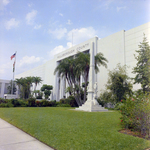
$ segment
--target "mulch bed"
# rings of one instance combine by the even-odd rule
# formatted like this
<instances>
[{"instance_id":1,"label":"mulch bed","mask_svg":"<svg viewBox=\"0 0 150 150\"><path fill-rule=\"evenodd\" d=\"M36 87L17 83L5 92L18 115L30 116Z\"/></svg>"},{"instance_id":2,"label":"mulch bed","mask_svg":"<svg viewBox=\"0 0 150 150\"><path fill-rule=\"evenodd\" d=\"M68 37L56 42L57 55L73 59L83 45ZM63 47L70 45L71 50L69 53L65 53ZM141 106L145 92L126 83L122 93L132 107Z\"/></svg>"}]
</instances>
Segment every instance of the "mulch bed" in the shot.
<instances>
[{"instance_id":1,"label":"mulch bed","mask_svg":"<svg viewBox=\"0 0 150 150\"><path fill-rule=\"evenodd\" d=\"M141 138L145 139L150 140L150 136L149 138L144 136L139 132L135 131L132 131L128 129L125 129L121 130L118 132L130 135Z\"/></svg>"},{"instance_id":2,"label":"mulch bed","mask_svg":"<svg viewBox=\"0 0 150 150\"><path fill-rule=\"evenodd\" d=\"M150 136L149 138L144 137L146 136L141 135L141 133L136 131L132 131L128 129L122 129L124 130L120 130L119 132L125 134L131 135L137 137L145 139L150 140ZM144 149L146 150L150 150L150 148L146 148L148 149Z\"/></svg>"}]
</instances>

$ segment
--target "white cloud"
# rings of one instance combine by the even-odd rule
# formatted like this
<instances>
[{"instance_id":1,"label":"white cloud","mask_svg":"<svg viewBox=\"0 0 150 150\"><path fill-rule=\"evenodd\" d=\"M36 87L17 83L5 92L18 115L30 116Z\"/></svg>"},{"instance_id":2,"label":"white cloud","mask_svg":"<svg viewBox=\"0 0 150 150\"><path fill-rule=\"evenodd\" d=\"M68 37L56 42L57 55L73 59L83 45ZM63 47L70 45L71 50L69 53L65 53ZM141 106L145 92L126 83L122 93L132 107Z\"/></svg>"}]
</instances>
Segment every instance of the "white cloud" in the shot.
<instances>
[{"instance_id":1,"label":"white cloud","mask_svg":"<svg viewBox=\"0 0 150 150\"><path fill-rule=\"evenodd\" d=\"M18 66L20 67L26 64L31 64L36 63L42 60L42 58L40 57L30 56L32 57L28 56L25 56L19 61Z\"/></svg>"},{"instance_id":2,"label":"white cloud","mask_svg":"<svg viewBox=\"0 0 150 150\"><path fill-rule=\"evenodd\" d=\"M32 25L34 22L35 18L37 14L37 11L35 10L33 10L27 14L26 17L26 21L28 25Z\"/></svg>"},{"instance_id":3,"label":"white cloud","mask_svg":"<svg viewBox=\"0 0 150 150\"><path fill-rule=\"evenodd\" d=\"M32 7L32 5L34 4L30 3L29 2L28 7Z\"/></svg>"},{"instance_id":4,"label":"white cloud","mask_svg":"<svg viewBox=\"0 0 150 150\"><path fill-rule=\"evenodd\" d=\"M72 43L68 42L66 47L65 47L61 45L55 47L54 49L49 52L48 53L49 57L51 58L55 57L53 56L71 47L72 45Z\"/></svg>"},{"instance_id":5,"label":"white cloud","mask_svg":"<svg viewBox=\"0 0 150 150\"><path fill-rule=\"evenodd\" d=\"M78 44L87 40L96 36L96 30L92 27L88 27L86 28L74 29L69 32L68 35L68 40L71 41L72 41L72 37L73 38L73 42L74 46L76 44Z\"/></svg>"},{"instance_id":6,"label":"white cloud","mask_svg":"<svg viewBox=\"0 0 150 150\"><path fill-rule=\"evenodd\" d=\"M108 9L110 5L114 0L106 0L104 4L105 8Z\"/></svg>"},{"instance_id":7,"label":"white cloud","mask_svg":"<svg viewBox=\"0 0 150 150\"><path fill-rule=\"evenodd\" d=\"M61 13L58 14L63 17L63 14Z\"/></svg>"},{"instance_id":8,"label":"white cloud","mask_svg":"<svg viewBox=\"0 0 150 150\"><path fill-rule=\"evenodd\" d=\"M3 10L6 5L8 5L10 1L8 0L0 0L0 10Z\"/></svg>"},{"instance_id":9,"label":"white cloud","mask_svg":"<svg viewBox=\"0 0 150 150\"><path fill-rule=\"evenodd\" d=\"M1 75L5 74L8 69L11 69L11 66L13 71L13 64L10 63L12 62L8 62L4 64L1 64L0 71L0 75Z\"/></svg>"},{"instance_id":10,"label":"white cloud","mask_svg":"<svg viewBox=\"0 0 150 150\"><path fill-rule=\"evenodd\" d=\"M40 29L42 25L36 25L35 24L34 29Z\"/></svg>"},{"instance_id":11,"label":"white cloud","mask_svg":"<svg viewBox=\"0 0 150 150\"><path fill-rule=\"evenodd\" d=\"M50 35L51 33L55 38L60 39L64 37L67 32L67 29L65 28L60 28L58 29L53 30L55 31L49 30Z\"/></svg>"},{"instance_id":12,"label":"white cloud","mask_svg":"<svg viewBox=\"0 0 150 150\"><path fill-rule=\"evenodd\" d=\"M97 5L95 9L95 10L99 9L97 10L102 9L108 10L113 2L115 1L113 0L105 0L101 1L102 0L98 1L101 3L97 4Z\"/></svg>"},{"instance_id":13,"label":"white cloud","mask_svg":"<svg viewBox=\"0 0 150 150\"><path fill-rule=\"evenodd\" d=\"M13 28L18 27L19 23L19 21L16 21L15 18L14 18L10 19L10 20L6 22L5 27L8 31L10 29Z\"/></svg>"},{"instance_id":14,"label":"white cloud","mask_svg":"<svg viewBox=\"0 0 150 150\"><path fill-rule=\"evenodd\" d=\"M118 12L122 9L126 9L126 6L122 7L117 7L117 12Z\"/></svg>"},{"instance_id":15,"label":"white cloud","mask_svg":"<svg viewBox=\"0 0 150 150\"><path fill-rule=\"evenodd\" d=\"M67 23L69 25L73 24L72 23L71 20L68 20Z\"/></svg>"}]
</instances>

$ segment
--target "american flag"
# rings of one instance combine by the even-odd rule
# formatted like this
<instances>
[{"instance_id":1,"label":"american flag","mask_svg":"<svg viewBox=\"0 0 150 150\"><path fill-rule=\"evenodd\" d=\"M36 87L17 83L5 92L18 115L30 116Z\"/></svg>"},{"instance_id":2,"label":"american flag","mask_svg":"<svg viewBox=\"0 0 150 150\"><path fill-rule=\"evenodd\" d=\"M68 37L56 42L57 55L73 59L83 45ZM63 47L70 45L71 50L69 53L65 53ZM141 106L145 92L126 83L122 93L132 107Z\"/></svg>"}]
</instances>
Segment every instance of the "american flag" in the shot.
<instances>
[{"instance_id":1,"label":"american flag","mask_svg":"<svg viewBox=\"0 0 150 150\"><path fill-rule=\"evenodd\" d=\"M16 55L16 53L14 53L11 57L11 61Z\"/></svg>"}]
</instances>

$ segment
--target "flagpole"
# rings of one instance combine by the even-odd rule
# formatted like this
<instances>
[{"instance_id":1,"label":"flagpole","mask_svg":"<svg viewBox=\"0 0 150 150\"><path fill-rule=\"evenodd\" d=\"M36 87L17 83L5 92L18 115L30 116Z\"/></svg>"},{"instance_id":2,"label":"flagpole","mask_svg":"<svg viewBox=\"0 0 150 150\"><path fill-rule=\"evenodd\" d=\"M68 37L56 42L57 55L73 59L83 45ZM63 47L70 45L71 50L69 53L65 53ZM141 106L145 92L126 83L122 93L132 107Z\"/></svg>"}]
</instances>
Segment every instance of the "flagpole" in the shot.
<instances>
[{"instance_id":1,"label":"flagpole","mask_svg":"<svg viewBox=\"0 0 150 150\"><path fill-rule=\"evenodd\" d=\"M13 74L12 85L12 89L11 94L13 94L13 86L14 80L15 70L16 58L17 51L16 50L15 56L15 60L13 66Z\"/></svg>"}]
</instances>

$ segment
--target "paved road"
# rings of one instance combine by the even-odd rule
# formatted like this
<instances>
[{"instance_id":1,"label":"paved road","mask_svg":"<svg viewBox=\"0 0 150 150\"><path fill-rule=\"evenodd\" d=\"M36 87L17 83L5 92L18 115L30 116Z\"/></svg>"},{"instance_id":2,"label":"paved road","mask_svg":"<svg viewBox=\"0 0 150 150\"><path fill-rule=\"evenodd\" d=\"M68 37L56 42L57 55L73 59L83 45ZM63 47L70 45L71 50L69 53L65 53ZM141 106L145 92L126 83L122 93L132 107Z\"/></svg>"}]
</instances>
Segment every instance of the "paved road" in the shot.
<instances>
[{"instance_id":1,"label":"paved road","mask_svg":"<svg viewBox=\"0 0 150 150\"><path fill-rule=\"evenodd\" d=\"M39 141L26 133L21 130L17 128L5 121L0 118L0 150L53 150L53 149Z\"/></svg>"}]
</instances>

